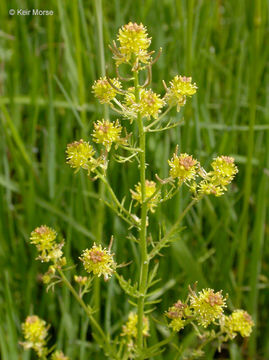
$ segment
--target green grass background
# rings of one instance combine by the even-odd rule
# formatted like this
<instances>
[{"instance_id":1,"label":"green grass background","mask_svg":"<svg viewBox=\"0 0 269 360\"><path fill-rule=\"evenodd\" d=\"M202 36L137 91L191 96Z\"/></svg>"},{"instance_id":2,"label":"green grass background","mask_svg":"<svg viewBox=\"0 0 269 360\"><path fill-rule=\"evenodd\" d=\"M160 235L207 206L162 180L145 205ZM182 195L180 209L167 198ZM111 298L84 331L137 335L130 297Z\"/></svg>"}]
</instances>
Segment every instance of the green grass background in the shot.
<instances>
[{"instance_id":1,"label":"green grass background","mask_svg":"<svg viewBox=\"0 0 269 360\"><path fill-rule=\"evenodd\" d=\"M144 22L152 39L152 49L163 48L163 53L153 69L153 89L163 94L162 79L168 81L176 74L190 75L200 88L183 112L172 116L184 116L184 126L159 134L151 134L147 142L149 170L148 177L153 177L156 172L163 178L168 172L167 162L178 143L181 151L191 153L207 167L214 156L221 154L234 156L240 172L226 195L217 199L210 197L204 200L188 214L180 238L160 257L160 292L162 299L154 314L157 319L177 299L186 295L188 284L198 281L199 288L209 286L229 293L229 309L239 306L248 310L256 321L254 333L247 344L240 341L229 347L219 357L223 359L269 359L268 284L268 211L269 140L268 105L268 43L268 4L266 0L135 0L103 0L102 13L105 55L110 75L115 75L108 44L115 38L119 27L129 21ZM82 0L14 1L0 2L0 217L0 353L3 360L31 359L30 352L23 353L17 341L21 340L20 324L29 313L36 313L51 324L52 340L73 359L103 359L96 346L91 343L87 320L66 290L62 289L47 293L40 281L40 275L47 267L35 261L36 251L29 243L29 233L37 226L44 224L54 227L66 241L65 252L75 263L82 250L94 242L96 229L97 184L91 182L81 173L75 175L65 163L65 148L67 143L89 136L93 121L102 118L103 110L93 97L90 87L101 72L99 52L100 40L97 29L97 15L95 6L99 1ZM131 306L113 278L108 284L101 283L101 316L105 329L114 335L118 334ZM126 278L134 276L138 255L136 247L126 238L128 232L123 222L106 209L103 236L103 244L108 244L111 234L115 237L114 251L118 262L134 261L129 267L121 270ZM159 208L153 217L150 229L153 239L157 239L160 223L168 229L190 199L184 189L174 200ZM138 180L137 164L119 165L111 162L109 173L110 181L119 197L129 196L129 190ZM19 9L46 8L54 11L54 16L8 16L9 8ZM153 323L150 343L163 336ZM169 353L156 359L176 359L176 349L170 349ZM183 344L194 342L192 334L188 332ZM213 352L208 351L206 359L218 358Z\"/></svg>"}]
</instances>

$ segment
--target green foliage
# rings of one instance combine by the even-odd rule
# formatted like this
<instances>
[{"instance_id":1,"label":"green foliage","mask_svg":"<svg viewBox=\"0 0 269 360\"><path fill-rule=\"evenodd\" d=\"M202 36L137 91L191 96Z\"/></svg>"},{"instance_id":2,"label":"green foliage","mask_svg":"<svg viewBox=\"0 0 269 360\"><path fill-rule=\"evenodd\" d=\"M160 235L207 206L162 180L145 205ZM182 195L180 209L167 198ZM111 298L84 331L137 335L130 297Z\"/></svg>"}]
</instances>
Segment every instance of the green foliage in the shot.
<instances>
[{"instance_id":1,"label":"green foliage","mask_svg":"<svg viewBox=\"0 0 269 360\"><path fill-rule=\"evenodd\" d=\"M268 230L267 226L269 149L268 120L268 76L265 72L269 49L265 47L268 6L266 0L213 2L207 1L117 1L103 3L104 41L107 58L109 53L107 46L121 25L131 20L145 23L153 40L153 49L163 46L163 54L156 65L153 79L154 91L163 92L160 81L180 73L192 76L199 88L196 98L180 114L172 113L172 120L181 120L184 126L151 137L146 144L152 171L165 178L168 173L168 160L178 143L181 151L192 153L202 161L220 154L233 155L240 170L231 193L220 199L208 198L188 213L184 221L185 229L171 247L161 251L168 261L159 258L159 287L163 288L162 303L158 305L156 324L152 323L155 333L149 340L149 356L159 351L153 344L165 334L160 322L163 312L186 290L186 284L195 282L199 275L199 286L221 289L230 294L228 305L231 310L237 305L248 309L257 325L246 352L242 355L269 357L267 339L269 335L267 290L268 286ZM51 0L46 3L46 7L54 10L54 16L23 17L7 15L9 8L22 8L20 1L0 2L1 117L0 126L0 199L0 262L1 266L0 297L0 352L3 359L30 359L29 353L22 354L17 342L21 339L20 324L29 313L37 313L53 325L53 341L72 359L103 359L103 355L90 341L87 331L88 322L75 302L64 288L48 293L37 283L39 275L47 269L33 259L36 255L28 240L30 232L37 226L45 224L56 228L66 241L65 255L76 259L84 248L91 246L96 239L97 186L80 173L75 177L65 163L64 150L68 142L88 136L94 121L104 117L89 88L102 73L98 52L100 40L97 36L97 18L93 3L80 1L64 2ZM133 264L121 270L125 279L133 278L135 264L140 260L134 245L126 237L127 233L122 221L106 210L103 243L108 245L111 232L116 238L117 263L133 260ZM124 315L131 309L114 281L107 285L101 284L101 316L104 320L106 330L112 335L120 329ZM156 212L149 230L154 244L159 237L158 228L168 228L178 217L189 201L187 193L183 189L171 202L163 204ZM136 168L128 163L110 165L109 178L119 199L124 198L138 181ZM176 358L176 345L168 349L171 353L156 354L155 359ZM29 9L45 7L41 2L29 0L23 5ZM235 360L241 356L237 344L230 348L230 357ZM175 286L165 288L168 278L174 280ZM183 343L194 344L192 334ZM206 358L213 359L214 353Z\"/></svg>"}]
</instances>

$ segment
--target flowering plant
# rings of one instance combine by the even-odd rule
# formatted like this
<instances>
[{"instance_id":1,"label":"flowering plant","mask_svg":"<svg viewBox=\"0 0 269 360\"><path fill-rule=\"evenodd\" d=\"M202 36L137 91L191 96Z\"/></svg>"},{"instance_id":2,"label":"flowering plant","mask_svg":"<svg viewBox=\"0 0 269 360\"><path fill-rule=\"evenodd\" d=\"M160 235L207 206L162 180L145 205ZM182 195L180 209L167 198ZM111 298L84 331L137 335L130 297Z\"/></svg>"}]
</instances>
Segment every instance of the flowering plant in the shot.
<instances>
[{"instance_id":1,"label":"flowering plant","mask_svg":"<svg viewBox=\"0 0 269 360\"><path fill-rule=\"evenodd\" d=\"M148 339L152 335L150 330L152 305L158 303L161 299L150 299L151 289L157 282L158 265L152 261L173 240L185 215L199 201L206 196L211 195L218 197L223 195L238 171L233 158L221 155L211 161L211 171L206 171L197 159L178 148L168 162L170 169L165 180L156 175L155 181L148 177L146 157L146 137L152 133L165 131L180 125L177 120L173 122L167 121L167 115L174 107L178 112L196 92L198 88L190 77L176 75L167 86L164 82L165 95L161 96L149 88L152 76L152 67L159 57L161 52L153 59L153 51L149 51L151 40L144 25L130 22L119 30L118 45L114 41L111 48L116 64L117 78L110 78L108 73L93 84L92 91L101 104L106 104L123 119L134 123L134 127L138 133L139 145L134 134L128 134L119 120L110 121L108 117L93 123L92 144L86 139L77 140L67 145L66 154L67 162L76 172L85 170L90 180L102 182L110 199L101 198L129 227L131 238L135 240L139 253L139 284L134 283L133 279L125 280L118 269L124 265L117 265L116 261L117 255L112 252L113 241L106 249L101 242L94 242L89 249L85 249L79 258L85 270L83 275L75 274L73 285L64 274L71 269L65 266L67 262L62 250L63 244L56 241L56 231L44 225L39 227L31 233L31 243L35 245L39 254L38 259L44 262L52 262L42 280L50 288L61 282L70 290L89 318L94 338L109 359L146 359L155 357L163 351L165 345L176 340L177 332L181 331L188 325L192 326L197 336L198 347L184 353L185 358L194 359L202 356L204 347L217 341L219 349L223 342L233 339L238 333L247 338L250 334L253 326L252 318L243 310L235 310L229 315L224 315L224 310L227 306L226 299L219 290L205 289L197 293L195 289L189 288L189 294L185 302L178 300L164 315L159 325L165 329L167 335L165 339L148 347ZM134 309L122 325L122 331L113 339L106 333L94 314L101 309L95 309L84 302L84 295L90 291L93 279L101 277L107 282L112 276L116 277L121 288L131 300ZM157 240L148 241L148 228L152 215L160 204L171 199L182 186L187 186L193 198L172 227ZM125 205L126 201L118 198L110 184L107 174L112 147L120 152L113 157L118 162L138 161L140 181L129 192L129 207ZM52 359L68 359L62 352L57 351L52 354L47 347L47 327L44 321L35 316L29 316L22 327L25 340L21 345L35 350L38 357L45 358L51 354ZM131 75L126 79L119 74L119 67L123 64L129 68ZM145 82L141 84L141 75L145 71L147 75Z\"/></svg>"}]
</instances>

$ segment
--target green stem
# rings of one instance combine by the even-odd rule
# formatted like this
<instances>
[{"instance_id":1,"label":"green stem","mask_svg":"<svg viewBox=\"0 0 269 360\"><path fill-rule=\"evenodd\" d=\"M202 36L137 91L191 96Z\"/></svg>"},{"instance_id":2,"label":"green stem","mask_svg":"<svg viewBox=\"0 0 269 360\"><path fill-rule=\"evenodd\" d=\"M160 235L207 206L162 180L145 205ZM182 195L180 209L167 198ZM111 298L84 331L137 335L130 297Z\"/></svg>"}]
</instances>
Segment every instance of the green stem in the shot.
<instances>
[{"instance_id":1,"label":"green stem","mask_svg":"<svg viewBox=\"0 0 269 360\"><path fill-rule=\"evenodd\" d=\"M176 230L183 219L188 212L193 206L197 201L196 199L193 199L187 206L181 214L178 219L171 228L162 239L161 241L169 239Z\"/></svg>"},{"instance_id":2,"label":"green stem","mask_svg":"<svg viewBox=\"0 0 269 360\"><path fill-rule=\"evenodd\" d=\"M144 306L144 300L146 291L148 274L147 244L147 227L146 222L147 214L146 191L146 179L145 175L146 169L146 137L144 129L142 116L138 112L137 118L139 133L140 146L141 152L139 153L140 165L140 173L141 195L141 226L139 236L140 251L141 261L140 270L139 291L142 295L138 298L138 314L137 337L137 341L138 349L141 351L143 347L143 328ZM134 71L134 82L136 102L139 103L140 101L139 87L138 72Z\"/></svg>"},{"instance_id":3,"label":"green stem","mask_svg":"<svg viewBox=\"0 0 269 360\"><path fill-rule=\"evenodd\" d=\"M116 205L120 208L122 212L126 214L126 216L130 217L131 218L130 214L123 206L118 199L110 185L107 180L103 175L98 172L98 176L100 179L104 184L107 188L107 189Z\"/></svg>"},{"instance_id":4,"label":"green stem","mask_svg":"<svg viewBox=\"0 0 269 360\"><path fill-rule=\"evenodd\" d=\"M76 300L80 305L83 309L88 317L92 325L96 330L99 334L103 341L108 351L111 353L111 350L109 341L99 324L93 316L92 313L92 309L88 306L87 306L83 300L79 295L66 277L61 269L57 269L61 277L63 282L67 287L70 291Z\"/></svg>"},{"instance_id":5,"label":"green stem","mask_svg":"<svg viewBox=\"0 0 269 360\"><path fill-rule=\"evenodd\" d=\"M103 31L103 27L102 0L95 0L95 6L97 25L98 46L100 63L100 72L102 77L106 76L105 75L105 61L104 48ZM97 218L96 241L97 245L102 243L104 223L105 213L105 209L103 201L99 201L97 208ZM97 276L94 281L94 304L96 309L100 309L100 280ZM104 197L105 188L103 182L100 182L98 188L98 194L101 199ZM109 121L109 110L108 105L104 105L104 118ZM100 311L98 311L95 315L97 321L100 321Z\"/></svg>"}]
</instances>

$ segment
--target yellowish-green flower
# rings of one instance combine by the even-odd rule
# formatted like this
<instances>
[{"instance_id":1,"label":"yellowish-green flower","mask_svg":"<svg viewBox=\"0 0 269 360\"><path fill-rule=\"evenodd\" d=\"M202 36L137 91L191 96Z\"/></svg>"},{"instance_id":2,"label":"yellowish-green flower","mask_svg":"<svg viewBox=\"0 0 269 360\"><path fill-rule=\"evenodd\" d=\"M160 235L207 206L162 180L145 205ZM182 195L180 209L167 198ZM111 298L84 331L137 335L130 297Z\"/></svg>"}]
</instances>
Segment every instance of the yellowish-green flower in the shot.
<instances>
[{"instance_id":1,"label":"yellowish-green flower","mask_svg":"<svg viewBox=\"0 0 269 360\"><path fill-rule=\"evenodd\" d=\"M136 117L138 112L143 117L150 119L150 117L157 119L162 108L165 104L164 100L160 98L160 95L155 93L150 89L148 90L144 89L140 89L139 93L140 95L140 102L137 104L134 92L134 88L128 88L128 92L125 96L125 106L128 110L125 115L131 117Z\"/></svg>"},{"instance_id":2,"label":"yellowish-green flower","mask_svg":"<svg viewBox=\"0 0 269 360\"><path fill-rule=\"evenodd\" d=\"M239 171L234 163L234 158L226 156L221 156L216 158L215 158L211 165L213 169L213 170L210 174L212 178L212 182L217 185L221 185L225 190L225 186L226 186L231 183L231 182L237 173Z\"/></svg>"},{"instance_id":3,"label":"yellowish-green flower","mask_svg":"<svg viewBox=\"0 0 269 360\"><path fill-rule=\"evenodd\" d=\"M113 143L124 143L124 139L121 139L120 137L122 129L121 125L120 125L118 120L114 121L116 122L111 122L107 120L98 120L94 125L93 135L93 139L96 143L103 144L109 152Z\"/></svg>"},{"instance_id":4,"label":"yellowish-green flower","mask_svg":"<svg viewBox=\"0 0 269 360\"><path fill-rule=\"evenodd\" d=\"M133 338L137 338L137 327L138 317L136 313L131 312L128 317L128 320L124 326L123 324L121 336L125 336L130 339ZM143 336L147 337L148 335L149 337L149 321L147 317L143 317Z\"/></svg>"},{"instance_id":5,"label":"yellowish-green flower","mask_svg":"<svg viewBox=\"0 0 269 360\"><path fill-rule=\"evenodd\" d=\"M197 174L197 168L199 164L197 160L192 158L192 156L185 153L179 155L175 154L174 154L172 159L168 161L170 168L170 176L173 178L178 178L180 183L181 183L195 179L195 178Z\"/></svg>"},{"instance_id":6,"label":"yellowish-green flower","mask_svg":"<svg viewBox=\"0 0 269 360\"><path fill-rule=\"evenodd\" d=\"M194 292L190 294L190 306L193 311L193 314L196 318L199 324L206 327L217 319L218 319L223 315L224 307L226 307L226 300L223 296L221 291L215 293L213 289L203 289L197 296Z\"/></svg>"},{"instance_id":7,"label":"yellowish-green flower","mask_svg":"<svg viewBox=\"0 0 269 360\"><path fill-rule=\"evenodd\" d=\"M31 234L30 239L32 244L34 244L39 252L39 258L43 262L47 262L52 261L55 263L60 264L63 253L62 251L63 243L58 243L55 241L56 237L56 231L52 229L45 225L42 225L34 230Z\"/></svg>"},{"instance_id":8,"label":"yellowish-green flower","mask_svg":"<svg viewBox=\"0 0 269 360\"><path fill-rule=\"evenodd\" d=\"M84 250L80 258L86 271L89 273L93 272L94 275L100 276L104 276L104 280L107 281L112 275L116 269L116 264L113 259L113 254L111 254L109 250L103 249L101 245L94 244L92 248Z\"/></svg>"},{"instance_id":9,"label":"yellowish-green flower","mask_svg":"<svg viewBox=\"0 0 269 360\"><path fill-rule=\"evenodd\" d=\"M117 89L121 89L121 84L119 80L115 78L110 79L112 84L116 87L111 86L109 82L106 77L103 77L96 81L95 81L93 87L92 85L93 92L95 96L100 102L101 104L110 103L116 96L118 92Z\"/></svg>"},{"instance_id":10,"label":"yellowish-green flower","mask_svg":"<svg viewBox=\"0 0 269 360\"><path fill-rule=\"evenodd\" d=\"M216 157L211 164L213 171L208 172L203 176L204 178L197 186L195 190L197 190L198 197L202 195L207 195L212 194L218 197L224 194L225 191L227 191L227 186L233 179L238 171L237 167L234 163L234 159L231 157L225 156Z\"/></svg>"},{"instance_id":11,"label":"yellowish-green flower","mask_svg":"<svg viewBox=\"0 0 269 360\"><path fill-rule=\"evenodd\" d=\"M67 162L72 168L76 169L76 172L81 168L88 170L88 172L90 172L92 165L92 160L95 153L95 152L92 146L87 142L81 139L80 141L76 141L72 143L67 145L66 153L67 157Z\"/></svg>"},{"instance_id":12,"label":"yellowish-green flower","mask_svg":"<svg viewBox=\"0 0 269 360\"><path fill-rule=\"evenodd\" d=\"M58 350L57 350L52 354L51 359L52 360L69 360L69 357L65 356L63 352Z\"/></svg>"},{"instance_id":13,"label":"yellowish-green flower","mask_svg":"<svg viewBox=\"0 0 269 360\"><path fill-rule=\"evenodd\" d=\"M216 196L217 197L218 197L224 194L223 189L223 188L219 186L214 184L211 182L206 180L202 180L198 185L198 194L201 195L209 195L211 194Z\"/></svg>"},{"instance_id":14,"label":"yellowish-green flower","mask_svg":"<svg viewBox=\"0 0 269 360\"><path fill-rule=\"evenodd\" d=\"M196 93L197 87L195 83L192 84L192 77L180 76L176 75L170 82L170 87L167 88L167 92L165 96L165 97L167 101L170 106L173 106L177 105L177 111L179 111L181 106L185 106L186 98L191 96Z\"/></svg>"},{"instance_id":15,"label":"yellowish-green flower","mask_svg":"<svg viewBox=\"0 0 269 360\"><path fill-rule=\"evenodd\" d=\"M156 183L153 181L146 180L145 184L145 188L146 200L148 199L155 193L156 189ZM131 190L132 198L137 201L137 203L143 204L142 203L141 183L139 182L135 187L135 191ZM147 207L153 214L155 211L155 209L158 203L160 198L160 194L156 193L147 203Z\"/></svg>"},{"instance_id":16,"label":"yellowish-green flower","mask_svg":"<svg viewBox=\"0 0 269 360\"><path fill-rule=\"evenodd\" d=\"M128 63L134 59L134 62L139 61L142 63L147 64L150 62L151 58L150 54L147 50L151 42L151 38L148 38L147 30L141 22L139 26L137 23L130 22L119 29L119 33L117 38L120 44L118 51L119 53L115 57L117 65L119 65L122 63Z\"/></svg>"},{"instance_id":17,"label":"yellowish-green flower","mask_svg":"<svg viewBox=\"0 0 269 360\"><path fill-rule=\"evenodd\" d=\"M249 337L252 331L252 329L254 325L254 323L251 317L246 311L242 310L236 310L229 316L225 316L223 330L225 331L229 338L233 339L237 334L238 333L240 333L242 337Z\"/></svg>"},{"instance_id":18,"label":"yellowish-green flower","mask_svg":"<svg viewBox=\"0 0 269 360\"><path fill-rule=\"evenodd\" d=\"M78 283L80 286L84 286L87 282L88 278L84 276L80 276L74 275L74 281Z\"/></svg>"},{"instance_id":19,"label":"yellowish-green flower","mask_svg":"<svg viewBox=\"0 0 269 360\"><path fill-rule=\"evenodd\" d=\"M32 349L36 352L38 357L44 357L48 354L48 350L46 347L47 342L46 338L48 335L48 329L49 327L44 320L40 319L37 315L33 315L27 317L25 321L22 325L22 331L26 342L22 342L21 345L26 349Z\"/></svg>"},{"instance_id":20,"label":"yellowish-green flower","mask_svg":"<svg viewBox=\"0 0 269 360\"><path fill-rule=\"evenodd\" d=\"M171 307L170 307L166 313L166 315L171 321L169 325L173 330L174 331L178 332L182 329L183 329L186 323L186 318L191 315L191 311L188 305L183 303L179 300Z\"/></svg>"},{"instance_id":21,"label":"yellowish-green flower","mask_svg":"<svg viewBox=\"0 0 269 360\"><path fill-rule=\"evenodd\" d=\"M49 284L52 280L55 274L56 270L55 265L51 265L46 273L42 276L42 280L44 284ZM64 263L63 265L65 265Z\"/></svg>"}]
</instances>

